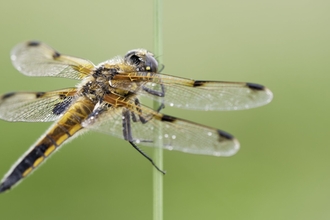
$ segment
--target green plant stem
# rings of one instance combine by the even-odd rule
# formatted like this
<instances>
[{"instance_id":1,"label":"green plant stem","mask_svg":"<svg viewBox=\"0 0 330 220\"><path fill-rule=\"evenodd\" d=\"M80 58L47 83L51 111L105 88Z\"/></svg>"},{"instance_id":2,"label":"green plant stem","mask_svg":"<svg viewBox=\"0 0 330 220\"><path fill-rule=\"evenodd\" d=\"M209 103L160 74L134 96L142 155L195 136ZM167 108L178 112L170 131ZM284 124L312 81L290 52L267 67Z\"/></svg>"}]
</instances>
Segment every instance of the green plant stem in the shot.
<instances>
[{"instance_id":1,"label":"green plant stem","mask_svg":"<svg viewBox=\"0 0 330 220\"><path fill-rule=\"evenodd\" d=\"M153 220L163 220L163 174L154 168L153 169ZM154 35L154 52L158 57L158 63L162 63L163 48L162 47L162 0L154 0L154 31L153 29ZM159 168L163 170L163 157L162 140L158 138L156 140L154 152L154 156L153 158L155 163ZM154 101L154 109L158 108L159 104L157 101ZM162 136L162 132L161 129L157 135L158 137Z\"/></svg>"}]
</instances>

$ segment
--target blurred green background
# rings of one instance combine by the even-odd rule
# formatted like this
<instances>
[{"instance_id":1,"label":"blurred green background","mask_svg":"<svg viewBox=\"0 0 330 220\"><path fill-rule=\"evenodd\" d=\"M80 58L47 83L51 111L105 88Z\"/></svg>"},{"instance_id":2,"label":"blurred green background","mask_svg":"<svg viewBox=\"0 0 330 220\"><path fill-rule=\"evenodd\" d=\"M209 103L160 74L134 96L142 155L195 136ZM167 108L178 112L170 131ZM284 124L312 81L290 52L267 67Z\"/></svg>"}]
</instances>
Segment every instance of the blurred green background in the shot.
<instances>
[{"instance_id":1,"label":"blurred green background","mask_svg":"<svg viewBox=\"0 0 330 220\"><path fill-rule=\"evenodd\" d=\"M266 85L274 92L274 99L271 104L257 109L233 112L198 112L167 108L163 112L230 132L240 140L241 148L237 155L227 158L194 155L166 151L164 157L166 174L164 180L164 219L251 219L255 220L302 219L330 219L330 145L330 103L329 89L330 75L330 1L289 0L269 1L254 0L214 1L179 1L169 0L164 2L164 25L163 29L164 45L164 73L195 79L255 82ZM152 166L126 142L113 137L94 133L88 133L67 144L32 175L12 190L0 196L0 219L148 219L152 219ZM22 75L12 67L9 57L10 49L19 42L32 39L44 41L62 53L82 57L98 63L118 55L124 55L128 50L141 47L153 50L153 1L8 1L0 0L0 26L1 32L0 55L1 68L0 93L19 90L28 91L44 91L74 86L76 81L54 78L33 78ZM0 175L4 175L10 167L50 125L50 123L11 123L0 120ZM152 156L152 149L146 148L146 152Z\"/></svg>"}]
</instances>

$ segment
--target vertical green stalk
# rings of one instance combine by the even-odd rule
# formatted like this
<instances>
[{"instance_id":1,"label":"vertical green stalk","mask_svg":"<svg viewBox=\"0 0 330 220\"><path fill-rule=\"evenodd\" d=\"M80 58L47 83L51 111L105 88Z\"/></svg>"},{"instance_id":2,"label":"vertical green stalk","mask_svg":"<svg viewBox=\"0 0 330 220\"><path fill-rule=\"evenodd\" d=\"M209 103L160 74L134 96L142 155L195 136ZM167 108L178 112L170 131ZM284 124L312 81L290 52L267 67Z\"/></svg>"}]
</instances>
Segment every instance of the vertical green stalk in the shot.
<instances>
[{"instance_id":1,"label":"vertical green stalk","mask_svg":"<svg viewBox=\"0 0 330 220\"><path fill-rule=\"evenodd\" d=\"M154 168L153 169L153 220L163 220L163 174ZM154 0L154 19L153 17L154 23L154 30L153 28L154 36L154 54L158 56L158 61L161 65L162 63L163 50L162 45L162 0ZM163 170L163 157L162 140L158 138L156 140L153 159L155 163L159 168ZM158 108L159 104L158 102L154 101L154 109ZM162 136L162 132L161 129L157 135L158 137Z\"/></svg>"}]
</instances>

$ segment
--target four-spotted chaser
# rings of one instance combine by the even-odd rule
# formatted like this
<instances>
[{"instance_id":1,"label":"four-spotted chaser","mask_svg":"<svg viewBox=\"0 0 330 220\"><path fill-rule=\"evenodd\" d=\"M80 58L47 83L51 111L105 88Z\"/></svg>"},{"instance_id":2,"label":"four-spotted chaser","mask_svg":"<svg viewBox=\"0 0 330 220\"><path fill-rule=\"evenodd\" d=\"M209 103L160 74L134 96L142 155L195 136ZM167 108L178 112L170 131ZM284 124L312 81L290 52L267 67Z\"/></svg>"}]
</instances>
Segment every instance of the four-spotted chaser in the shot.
<instances>
[{"instance_id":1,"label":"four-spotted chaser","mask_svg":"<svg viewBox=\"0 0 330 220\"><path fill-rule=\"evenodd\" d=\"M153 146L161 139L162 148L197 154L220 156L231 156L239 150L239 142L231 135L223 131L160 113L161 109L167 106L197 110L234 110L254 108L269 103L272 99L272 92L262 85L251 83L211 81L192 80L159 73L158 63L153 54L144 49L131 50L123 57L115 57L96 66L91 62L87 60L61 54L44 43L33 41L18 44L11 52L11 60L16 69L27 76L51 76L82 80L76 87L47 92L14 92L5 94L0 97L0 118L9 121L42 122L55 121L46 133L16 162L3 179L0 186L0 192L6 191L33 171L55 151L68 140L89 129L95 130L116 136L127 141L153 164L155 168L162 172L153 162L150 158L139 149L137 145ZM144 96L160 102L159 109L153 109L142 104L139 98Z\"/></svg>"}]
</instances>

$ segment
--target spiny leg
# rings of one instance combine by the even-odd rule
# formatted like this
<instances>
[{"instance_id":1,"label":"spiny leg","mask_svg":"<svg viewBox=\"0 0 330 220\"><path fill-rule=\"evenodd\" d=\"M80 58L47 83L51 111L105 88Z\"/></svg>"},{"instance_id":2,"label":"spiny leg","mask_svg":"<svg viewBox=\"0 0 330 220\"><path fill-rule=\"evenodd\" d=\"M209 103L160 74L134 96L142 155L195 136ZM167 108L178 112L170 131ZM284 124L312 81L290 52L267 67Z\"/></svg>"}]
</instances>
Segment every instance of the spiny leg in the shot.
<instances>
[{"instance_id":1,"label":"spiny leg","mask_svg":"<svg viewBox=\"0 0 330 220\"><path fill-rule=\"evenodd\" d=\"M160 84L161 90L161 92L159 91L154 90L144 86L142 86L142 89L148 93L152 95L154 95L160 97L165 97L165 89L163 84Z\"/></svg>"},{"instance_id":2,"label":"spiny leg","mask_svg":"<svg viewBox=\"0 0 330 220\"><path fill-rule=\"evenodd\" d=\"M146 118L142 116L142 111L140 107L141 105L138 98L136 98L134 102L136 103L134 104L138 107L136 107L136 112L137 110L140 114L138 116L141 122L142 123L144 124L150 120L151 119L146 119ZM134 113L132 111L131 113L133 122L138 122L138 121Z\"/></svg>"},{"instance_id":3,"label":"spiny leg","mask_svg":"<svg viewBox=\"0 0 330 220\"><path fill-rule=\"evenodd\" d=\"M144 124L151 120L153 116L154 115L150 114L146 116L142 116L142 111L140 107L141 105L139 101L140 100L136 98L135 101L135 105L137 106L136 111L138 111L140 113L139 116L140 121ZM137 122L138 121L134 113L132 112L131 111L132 115L132 120L133 122ZM158 114L163 107L162 106L162 105L160 106L159 107L157 111Z\"/></svg>"},{"instance_id":4,"label":"spiny leg","mask_svg":"<svg viewBox=\"0 0 330 220\"><path fill-rule=\"evenodd\" d=\"M164 174L166 173L158 167L148 155L147 155L140 149L135 145L132 135L131 127L130 111L129 111L126 109L124 109L122 114L123 116L123 133L124 139L128 141L134 148L135 149L142 155L151 162L152 165L159 171Z\"/></svg>"},{"instance_id":5,"label":"spiny leg","mask_svg":"<svg viewBox=\"0 0 330 220\"><path fill-rule=\"evenodd\" d=\"M160 84L161 90L161 92L154 90L144 86L142 88L144 91L152 95L157 96L162 98L161 104L158 108L157 111L158 113L163 109L165 108L164 100L165 94L165 88L163 84Z\"/></svg>"}]
</instances>

